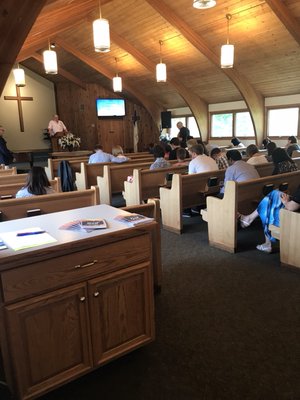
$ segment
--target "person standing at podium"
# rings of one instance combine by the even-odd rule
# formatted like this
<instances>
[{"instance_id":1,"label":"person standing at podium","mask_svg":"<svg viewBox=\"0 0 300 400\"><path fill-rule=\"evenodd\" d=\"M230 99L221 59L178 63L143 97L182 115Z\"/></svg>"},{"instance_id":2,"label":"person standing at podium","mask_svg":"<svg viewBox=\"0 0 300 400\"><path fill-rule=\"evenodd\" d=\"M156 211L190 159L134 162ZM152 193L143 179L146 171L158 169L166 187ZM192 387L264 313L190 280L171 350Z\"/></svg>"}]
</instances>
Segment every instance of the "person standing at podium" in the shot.
<instances>
[{"instance_id":1,"label":"person standing at podium","mask_svg":"<svg viewBox=\"0 0 300 400\"><path fill-rule=\"evenodd\" d=\"M58 140L63 134L67 132L67 129L64 123L60 120L59 121L59 117L56 113L48 124L48 130L51 140L52 150L53 152L58 151L60 151L60 146L59 148Z\"/></svg>"}]
</instances>

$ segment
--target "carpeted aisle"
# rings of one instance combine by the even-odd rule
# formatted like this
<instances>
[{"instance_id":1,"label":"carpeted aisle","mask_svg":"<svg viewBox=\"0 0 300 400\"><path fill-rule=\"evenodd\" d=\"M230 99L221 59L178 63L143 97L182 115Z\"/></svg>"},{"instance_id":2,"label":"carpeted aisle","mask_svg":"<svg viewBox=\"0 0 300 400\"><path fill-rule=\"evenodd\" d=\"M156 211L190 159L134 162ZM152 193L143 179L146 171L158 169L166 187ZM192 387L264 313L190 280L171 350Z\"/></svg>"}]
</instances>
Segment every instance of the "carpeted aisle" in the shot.
<instances>
[{"instance_id":1,"label":"carpeted aisle","mask_svg":"<svg viewBox=\"0 0 300 400\"><path fill-rule=\"evenodd\" d=\"M105 366L43 397L42 400L83 400L92 399L113 400L117 399L144 400L300 400L300 289L300 273L279 268L279 252L269 255L258 252L254 246L264 238L259 222L247 229L239 232L239 252L234 255L208 247L207 227L198 216L185 221L185 232L181 236L162 231L162 242L164 277L162 292L156 296L156 341L151 344Z\"/></svg>"}]
</instances>

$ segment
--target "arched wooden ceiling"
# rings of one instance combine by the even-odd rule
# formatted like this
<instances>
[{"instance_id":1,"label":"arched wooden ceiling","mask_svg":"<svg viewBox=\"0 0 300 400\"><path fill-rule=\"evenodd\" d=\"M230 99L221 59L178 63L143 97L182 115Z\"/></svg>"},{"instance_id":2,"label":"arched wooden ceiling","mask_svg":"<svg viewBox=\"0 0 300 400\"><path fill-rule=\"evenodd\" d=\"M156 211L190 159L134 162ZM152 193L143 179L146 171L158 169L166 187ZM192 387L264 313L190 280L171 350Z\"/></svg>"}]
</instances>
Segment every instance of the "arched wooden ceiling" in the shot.
<instances>
[{"instance_id":1,"label":"arched wooden ceiling","mask_svg":"<svg viewBox=\"0 0 300 400\"><path fill-rule=\"evenodd\" d=\"M97 82L111 88L111 78L116 71L115 58L118 58L118 71L124 82L125 95L134 96L149 109L156 120L160 110L188 105L194 113L203 136L207 135L207 106L211 103L245 100L251 113L258 140L262 140L264 124L264 98L299 93L300 87L300 0L217 0L216 7L206 10L198 10L192 7L193 0L101 0L102 16L110 21L112 46L110 53L100 54L93 51L91 22L99 16L99 0L52 0L47 1L31 30L18 56L18 60L39 73L43 74L39 61L41 52L46 48L48 39L57 43L58 58L61 75L49 78L56 82L68 79L82 87L89 82ZM226 42L226 13L232 14L230 25L230 42L235 44L235 64L233 69L222 70L219 65L220 46ZM154 66L159 60L159 40L163 40L162 57L168 68L168 84L155 83Z\"/></svg>"}]
</instances>

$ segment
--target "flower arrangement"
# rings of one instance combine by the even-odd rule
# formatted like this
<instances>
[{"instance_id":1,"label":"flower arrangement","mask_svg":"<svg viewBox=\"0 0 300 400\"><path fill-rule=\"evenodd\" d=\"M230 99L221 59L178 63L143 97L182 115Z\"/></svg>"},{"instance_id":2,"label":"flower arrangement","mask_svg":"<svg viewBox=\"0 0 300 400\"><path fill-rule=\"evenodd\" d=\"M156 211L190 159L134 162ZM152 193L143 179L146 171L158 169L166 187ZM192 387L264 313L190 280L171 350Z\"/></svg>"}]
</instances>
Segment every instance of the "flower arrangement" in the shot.
<instances>
[{"instance_id":1,"label":"flower arrangement","mask_svg":"<svg viewBox=\"0 0 300 400\"><path fill-rule=\"evenodd\" d=\"M81 140L79 137L75 137L71 132L68 132L68 133L60 138L59 138L58 142L62 149L68 149L70 150L74 148L74 149L80 147L80 144Z\"/></svg>"}]
</instances>

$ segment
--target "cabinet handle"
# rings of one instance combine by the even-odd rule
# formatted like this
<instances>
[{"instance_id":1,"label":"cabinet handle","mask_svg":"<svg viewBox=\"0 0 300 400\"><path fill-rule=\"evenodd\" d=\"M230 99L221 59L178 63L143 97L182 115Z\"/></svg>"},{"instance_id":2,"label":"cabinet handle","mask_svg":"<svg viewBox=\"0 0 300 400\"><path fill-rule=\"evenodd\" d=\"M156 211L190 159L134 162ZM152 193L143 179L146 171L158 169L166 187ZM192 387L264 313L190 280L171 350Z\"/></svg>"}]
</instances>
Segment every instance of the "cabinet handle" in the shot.
<instances>
[{"instance_id":1,"label":"cabinet handle","mask_svg":"<svg viewBox=\"0 0 300 400\"><path fill-rule=\"evenodd\" d=\"M79 263L79 265L75 265L75 269L85 268L91 266L92 266L98 262L98 260L93 260L92 262L80 265Z\"/></svg>"},{"instance_id":2,"label":"cabinet handle","mask_svg":"<svg viewBox=\"0 0 300 400\"><path fill-rule=\"evenodd\" d=\"M78 299L82 302L84 302L86 299L86 297L84 296L82 296Z\"/></svg>"},{"instance_id":3,"label":"cabinet handle","mask_svg":"<svg viewBox=\"0 0 300 400\"><path fill-rule=\"evenodd\" d=\"M94 292L94 297L98 297L100 293L97 291L98 292Z\"/></svg>"}]
</instances>

